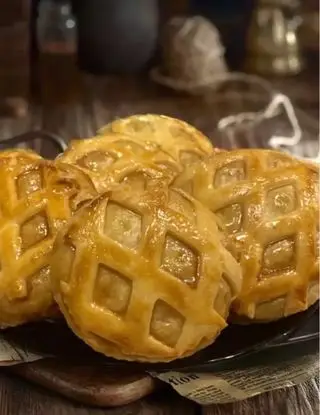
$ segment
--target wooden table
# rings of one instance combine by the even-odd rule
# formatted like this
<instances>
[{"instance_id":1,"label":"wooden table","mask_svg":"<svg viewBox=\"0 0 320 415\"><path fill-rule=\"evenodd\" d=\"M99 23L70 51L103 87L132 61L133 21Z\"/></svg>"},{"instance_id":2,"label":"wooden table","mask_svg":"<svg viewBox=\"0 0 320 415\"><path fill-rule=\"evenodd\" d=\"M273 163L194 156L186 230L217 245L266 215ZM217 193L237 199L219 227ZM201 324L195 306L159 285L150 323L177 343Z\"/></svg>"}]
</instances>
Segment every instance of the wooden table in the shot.
<instances>
[{"instance_id":1,"label":"wooden table","mask_svg":"<svg viewBox=\"0 0 320 415\"><path fill-rule=\"evenodd\" d=\"M58 57L44 57L34 83L34 101L27 117L18 120L10 118L0 120L0 132L2 139L28 130L41 128L60 135L67 139L78 137L86 137L92 135L97 128L114 118L123 115L142 112L154 112L177 116L190 122L212 138L216 144L225 147L231 144L215 136L216 128L216 122L220 117L228 115L231 110L246 110L242 105L241 97L233 95L229 102L220 101L215 105L211 95L207 99L191 97L184 94L179 94L150 81L147 76L120 78L113 77L95 78L78 72L72 58ZM317 125L319 97L319 81L318 72L314 70L296 77L273 79L274 88L288 94L294 103L315 118ZM267 101L263 99L257 105L256 110L263 109L262 105L266 105ZM239 145L246 146L254 143L243 142ZM262 145L257 141L256 145Z\"/></svg>"},{"instance_id":2,"label":"wooden table","mask_svg":"<svg viewBox=\"0 0 320 415\"><path fill-rule=\"evenodd\" d=\"M51 393L46 390L27 383L17 378L0 374L0 415L108 415L165 415L174 414L195 415L293 415L313 415L319 413L319 387L314 380L299 386L264 394L251 399L233 404L221 405L213 405L206 407L201 407L181 397L173 392L159 393L131 404L114 409L97 409L81 406Z\"/></svg>"},{"instance_id":3,"label":"wooden table","mask_svg":"<svg viewBox=\"0 0 320 415\"><path fill-rule=\"evenodd\" d=\"M48 58L39 73L34 102L27 117L19 120L7 119L0 120L0 137L4 138L33 129L44 129L60 135L67 139L92 135L97 128L117 116L140 112L156 112L181 117L191 122L213 138L215 133L214 119L216 114L212 114L212 107L202 100L175 94L142 78L95 78L78 73L72 60L57 57L52 59ZM173 413L196 414L236 414L310 415L318 412L318 402L319 388L314 379L307 384L277 391L231 405L212 406L202 408L172 392L166 392L164 397L160 393L119 409L102 410L83 407L26 382L0 371L0 415L64 415L141 414L169 414ZM318 113L318 78L315 74L293 79L277 81L277 87L288 93L298 105L314 115ZM232 143L219 140L218 145L228 147ZM240 145L250 145L245 142Z\"/></svg>"}]
</instances>

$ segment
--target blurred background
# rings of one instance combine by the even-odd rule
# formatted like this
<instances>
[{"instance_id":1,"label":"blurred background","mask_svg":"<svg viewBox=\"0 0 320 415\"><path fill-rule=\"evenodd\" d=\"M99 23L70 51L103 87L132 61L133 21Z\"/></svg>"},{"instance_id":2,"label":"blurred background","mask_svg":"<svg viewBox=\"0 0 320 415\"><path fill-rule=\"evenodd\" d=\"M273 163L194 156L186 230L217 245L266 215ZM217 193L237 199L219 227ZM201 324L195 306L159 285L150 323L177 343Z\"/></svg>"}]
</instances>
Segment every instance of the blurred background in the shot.
<instances>
[{"instance_id":1,"label":"blurred background","mask_svg":"<svg viewBox=\"0 0 320 415\"><path fill-rule=\"evenodd\" d=\"M319 104L319 4L317 0L226 0L219 2L202 0L2 0L0 18L0 135L2 139L31 130L45 130L67 139L92 136L100 126L115 118L135 113L148 112L161 113L179 117L193 124L211 137L217 146L227 147L268 146L274 135L292 137L297 133L296 118L302 131L301 138L307 146L312 143L308 155L313 156L317 153ZM270 104L279 95L289 98L289 107L282 99L276 109L270 110ZM228 119L227 124L220 121Z\"/></svg>"}]
</instances>

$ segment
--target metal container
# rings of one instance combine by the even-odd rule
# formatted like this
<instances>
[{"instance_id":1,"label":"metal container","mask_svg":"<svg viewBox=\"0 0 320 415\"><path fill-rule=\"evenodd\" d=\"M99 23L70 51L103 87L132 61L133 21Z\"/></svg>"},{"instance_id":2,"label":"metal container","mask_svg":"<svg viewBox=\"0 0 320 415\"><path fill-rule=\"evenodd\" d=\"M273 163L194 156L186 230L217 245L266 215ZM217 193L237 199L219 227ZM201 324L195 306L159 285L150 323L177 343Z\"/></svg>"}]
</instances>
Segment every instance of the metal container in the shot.
<instances>
[{"instance_id":1,"label":"metal container","mask_svg":"<svg viewBox=\"0 0 320 415\"><path fill-rule=\"evenodd\" d=\"M245 69L248 71L261 74L292 75L299 73L304 68L304 63L302 55L298 30L302 22L302 18L299 13L299 4L298 0L259 0L258 4L253 14L251 24L247 36L247 57L245 65Z\"/></svg>"}]
</instances>

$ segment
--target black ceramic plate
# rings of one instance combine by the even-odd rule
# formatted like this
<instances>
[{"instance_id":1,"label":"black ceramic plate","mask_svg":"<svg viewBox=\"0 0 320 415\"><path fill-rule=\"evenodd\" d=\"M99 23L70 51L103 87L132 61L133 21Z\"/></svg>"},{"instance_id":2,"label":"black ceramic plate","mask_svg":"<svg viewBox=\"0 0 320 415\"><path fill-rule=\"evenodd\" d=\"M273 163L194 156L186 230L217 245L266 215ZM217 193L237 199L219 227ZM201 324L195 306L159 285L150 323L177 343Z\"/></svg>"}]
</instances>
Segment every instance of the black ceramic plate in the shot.
<instances>
[{"instance_id":1,"label":"black ceramic plate","mask_svg":"<svg viewBox=\"0 0 320 415\"><path fill-rule=\"evenodd\" d=\"M54 134L41 130L37 131L32 131L28 132L12 137L0 140L0 150L11 148L21 145L27 146L27 147L37 151L44 157L49 158L55 158L57 155L65 150L67 146L66 142L60 137Z\"/></svg>"},{"instance_id":2,"label":"black ceramic plate","mask_svg":"<svg viewBox=\"0 0 320 415\"><path fill-rule=\"evenodd\" d=\"M6 330L1 333L13 346L59 359L84 363L88 363L111 366L115 369L123 367L147 371L166 371L170 370L185 371L206 371L231 369L237 359L265 350L270 347L287 344L290 338L296 331L305 327L316 314L318 309L318 302L305 312L272 323L249 325L245 326L231 325L224 330L214 344L188 358L178 360L165 364L147 364L133 363L107 358L95 352L76 337L68 328L63 321L36 323ZM310 336L310 331L302 336Z\"/></svg>"},{"instance_id":3,"label":"black ceramic plate","mask_svg":"<svg viewBox=\"0 0 320 415\"><path fill-rule=\"evenodd\" d=\"M319 304L318 302L307 311L280 320L276 322L261 324L243 326L237 325L230 325L219 337L213 345L197 353L189 358L178 360L170 364L170 370L197 371L226 370L234 368L235 362L239 359L243 359L257 353L264 352L270 349L292 345L295 343L303 343L309 340L319 337L319 321L318 316ZM163 366L161 370L169 370Z\"/></svg>"}]
</instances>

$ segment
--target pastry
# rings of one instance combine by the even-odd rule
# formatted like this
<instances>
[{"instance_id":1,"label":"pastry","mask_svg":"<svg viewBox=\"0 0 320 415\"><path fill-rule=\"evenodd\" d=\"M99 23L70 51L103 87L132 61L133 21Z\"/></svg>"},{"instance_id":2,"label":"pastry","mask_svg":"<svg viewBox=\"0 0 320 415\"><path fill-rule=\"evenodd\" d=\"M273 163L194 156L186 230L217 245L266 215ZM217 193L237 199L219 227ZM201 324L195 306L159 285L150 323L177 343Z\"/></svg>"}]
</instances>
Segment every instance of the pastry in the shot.
<instances>
[{"instance_id":1,"label":"pastry","mask_svg":"<svg viewBox=\"0 0 320 415\"><path fill-rule=\"evenodd\" d=\"M142 142L134 137L127 136L123 134L109 133L104 137L82 140L73 140L69 145L66 151L56 159L56 163L62 162L76 165L89 175L100 193L109 190L111 184L120 182L133 173L139 171L144 174L151 174L158 177L167 176L173 179L178 173L182 171L181 167L173 158L154 143L147 144Z\"/></svg>"},{"instance_id":2,"label":"pastry","mask_svg":"<svg viewBox=\"0 0 320 415\"><path fill-rule=\"evenodd\" d=\"M126 118L118 119L103 127L97 133L103 136L111 131L123 133L134 136L143 142L155 142L164 150L183 166L202 160L206 156L212 154L213 148L209 139L198 130L185 122L168 116L152 114L143 114L130 116Z\"/></svg>"},{"instance_id":3,"label":"pastry","mask_svg":"<svg viewBox=\"0 0 320 415\"><path fill-rule=\"evenodd\" d=\"M57 231L80 205L94 197L96 192L90 179L81 171L73 166L65 165L55 166L50 162L37 158L21 161L21 152L12 151L11 156L9 152L0 155L0 308L0 328L14 326L27 322L49 316L55 312L55 308L50 286L49 271L49 259L54 238Z\"/></svg>"},{"instance_id":4,"label":"pastry","mask_svg":"<svg viewBox=\"0 0 320 415\"><path fill-rule=\"evenodd\" d=\"M29 163L30 161L43 159L42 158L39 154L34 151L30 149L14 148L10 149L8 149L0 151L0 160L7 159L8 163L20 165L23 163Z\"/></svg>"},{"instance_id":5,"label":"pastry","mask_svg":"<svg viewBox=\"0 0 320 415\"><path fill-rule=\"evenodd\" d=\"M192 194L213 211L216 215L226 236L225 245L240 263L243 274L243 289L232 306L234 314L256 321L272 321L305 310L319 298L319 263L318 240L319 221L318 170L316 166L306 165L286 154L270 150L234 150L214 155L210 163L199 165L192 182ZM173 185L182 187L191 179L181 174Z\"/></svg>"},{"instance_id":6,"label":"pastry","mask_svg":"<svg viewBox=\"0 0 320 415\"><path fill-rule=\"evenodd\" d=\"M188 356L212 343L225 326L231 301L239 292L241 285L241 269L230 253L222 246L220 234L210 211L180 190L171 189L161 180L150 181L148 188L139 192L127 185L119 185L111 191L101 195L78 212L56 238L51 264L52 282L55 298L72 330L92 348L108 356L118 359L154 362L171 360Z\"/></svg>"}]
</instances>

